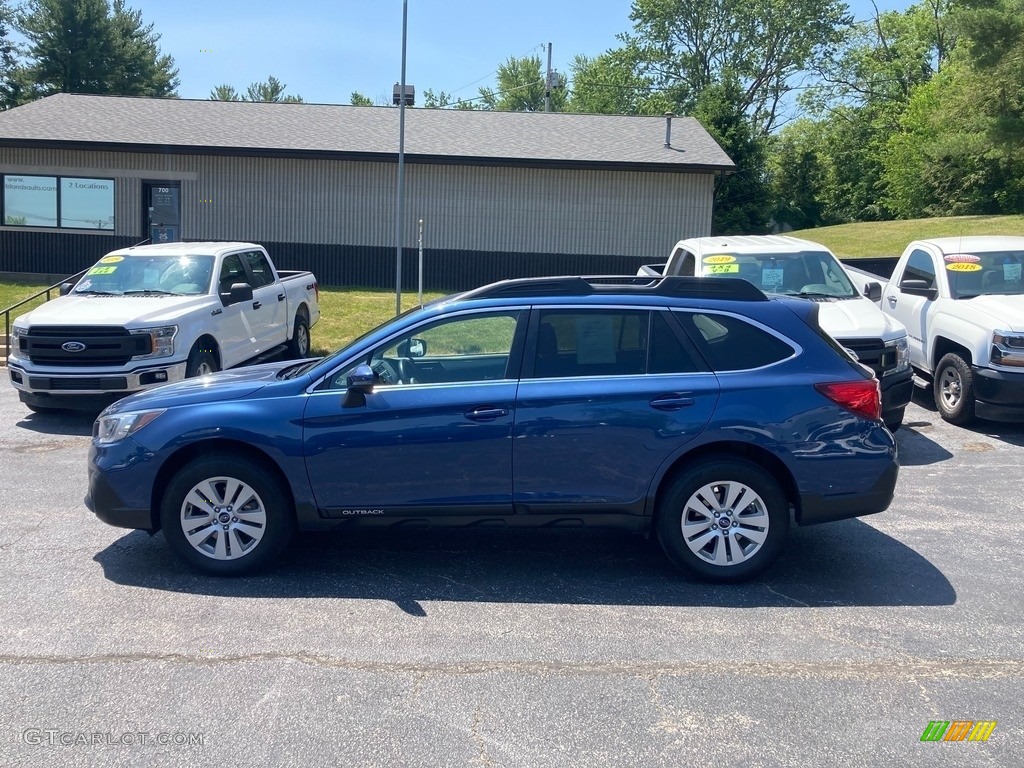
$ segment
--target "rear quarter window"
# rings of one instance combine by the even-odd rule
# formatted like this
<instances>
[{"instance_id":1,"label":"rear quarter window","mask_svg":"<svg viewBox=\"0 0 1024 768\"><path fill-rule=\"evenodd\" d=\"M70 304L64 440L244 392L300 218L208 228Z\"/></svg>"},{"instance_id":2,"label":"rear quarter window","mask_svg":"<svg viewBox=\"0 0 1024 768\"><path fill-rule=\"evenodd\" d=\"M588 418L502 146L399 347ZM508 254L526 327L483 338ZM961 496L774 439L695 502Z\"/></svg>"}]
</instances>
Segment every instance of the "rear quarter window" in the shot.
<instances>
[{"instance_id":1,"label":"rear quarter window","mask_svg":"<svg viewBox=\"0 0 1024 768\"><path fill-rule=\"evenodd\" d=\"M686 312L676 314L687 333L715 371L732 371L754 369L770 365L791 357L795 349L783 340L743 319L730 315L716 313Z\"/></svg>"}]
</instances>

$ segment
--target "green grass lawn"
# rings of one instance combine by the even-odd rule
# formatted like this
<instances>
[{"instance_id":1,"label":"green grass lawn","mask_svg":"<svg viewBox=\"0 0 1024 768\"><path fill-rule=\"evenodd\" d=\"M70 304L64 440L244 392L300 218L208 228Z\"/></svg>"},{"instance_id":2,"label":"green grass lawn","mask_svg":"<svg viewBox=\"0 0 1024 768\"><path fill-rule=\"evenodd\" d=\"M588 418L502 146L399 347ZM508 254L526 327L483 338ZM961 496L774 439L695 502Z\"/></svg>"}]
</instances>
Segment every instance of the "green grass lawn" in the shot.
<instances>
[{"instance_id":1,"label":"green grass lawn","mask_svg":"<svg viewBox=\"0 0 1024 768\"><path fill-rule=\"evenodd\" d=\"M891 256L900 256L908 242L918 239L952 236L983 235L1007 235L1024 236L1024 215L1007 216L971 216L880 222L867 222L795 231L788 234L823 244L841 258Z\"/></svg>"},{"instance_id":2,"label":"green grass lawn","mask_svg":"<svg viewBox=\"0 0 1024 768\"><path fill-rule=\"evenodd\" d=\"M311 330L311 352L317 356L331 352L395 315L395 296L393 291L364 289L320 288L321 319ZM49 286L42 284L6 283L0 281L0 310L5 309ZM418 302L418 294L414 292L403 292L403 310L413 308ZM12 312L11 320L43 302L41 298ZM424 303L444 295L439 293L424 293ZM4 329L0 320L0 335Z\"/></svg>"}]
</instances>

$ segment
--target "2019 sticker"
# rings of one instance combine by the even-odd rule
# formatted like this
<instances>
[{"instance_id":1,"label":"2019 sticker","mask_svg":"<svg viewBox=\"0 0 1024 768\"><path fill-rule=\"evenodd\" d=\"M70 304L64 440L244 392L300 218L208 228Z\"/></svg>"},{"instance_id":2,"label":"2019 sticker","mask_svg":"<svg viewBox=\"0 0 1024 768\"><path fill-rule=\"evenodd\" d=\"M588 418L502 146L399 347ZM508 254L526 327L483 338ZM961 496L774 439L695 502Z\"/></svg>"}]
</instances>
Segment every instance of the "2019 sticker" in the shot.
<instances>
[{"instance_id":1,"label":"2019 sticker","mask_svg":"<svg viewBox=\"0 0 1024 768\"><path fill-rule=\"evenodd\" d=\"M728 264L736 261L736 257L729 255L710 255L703 258L703 264Z\"/></svg>"},{"instance_id":2,"label":"2019 sticker","mask_svg":"<svg viewBox=\"0 0 1024 768\"><path fill-rule=\"evenodd\" d=\"M99 262L101 264L110 264L117 263L123 261L124 257L120 256L113 255L111 256L106 256L100 259Z\"/></svg>"}]
</instances>

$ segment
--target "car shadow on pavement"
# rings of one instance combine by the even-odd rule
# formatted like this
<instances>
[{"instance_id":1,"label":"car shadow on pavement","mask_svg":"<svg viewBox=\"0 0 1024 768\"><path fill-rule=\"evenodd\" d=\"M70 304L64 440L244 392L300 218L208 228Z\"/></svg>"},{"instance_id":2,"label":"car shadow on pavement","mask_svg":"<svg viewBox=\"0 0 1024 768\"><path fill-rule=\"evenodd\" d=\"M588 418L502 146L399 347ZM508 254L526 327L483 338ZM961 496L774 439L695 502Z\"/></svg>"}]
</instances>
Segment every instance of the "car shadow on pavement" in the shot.
<instances>
[{"instance_id":1,"label":"car shadow on pavement","mask_svg":"<svg viewBox=\"0 0 1024 768\"><path fill-rule=\"evenodd\" d=\"M687 579L674 570L656 544L640 537L597 531L354 531L339 533L298 535L275 566L263 575L229 579L209 577L191 572L173 556L162 535L151 537L141 531L131 532L94 556L108 580L124 586L232 598L338 598L391 601L411 616L427 616L426 604L436 601L654 606L702 606L731 608L950 605L956 603L956 591L942 573L918 553L861 520L847 520L827 525L793 529L784 555L763 577L738 585L714 585Z\"/></svg>"},{"instance_id":2,"label":"car shadow on pavement","mask_svg":"<svg viewBox=\"0 0 1024 768\"><path fill-rule=\"evenodd\" d=\"M56 410L52 412L40 413L31 413L14 423L18 427L42 434L84 436L91 436L93 424L100 411L68 410Z\"/></svg>"},{"instance_id":3,"label":"car shadow on pavement","mask_svg":"<svg viewBox=\"0 0 1024 768\"><path fill-rule=\"evenodd\" d=\"M902 427L894 433L898 447L898 457L900 466L922 466L936 464L953 458L953 454L929 437L928 433L933 427L932 422L922 421L904 422Z\"/></svg>"}]
</instances>

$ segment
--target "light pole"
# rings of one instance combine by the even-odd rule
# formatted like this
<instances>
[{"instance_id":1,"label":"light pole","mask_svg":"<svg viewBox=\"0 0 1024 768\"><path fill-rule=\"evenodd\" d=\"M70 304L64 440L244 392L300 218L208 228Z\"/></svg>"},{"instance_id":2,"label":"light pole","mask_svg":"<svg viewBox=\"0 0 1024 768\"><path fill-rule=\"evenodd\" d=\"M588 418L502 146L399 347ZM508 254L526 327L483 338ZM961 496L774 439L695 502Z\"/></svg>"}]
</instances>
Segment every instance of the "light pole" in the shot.
<instances>
[{"instance_id":1,"label":"light pole","mask_svg":"<svg viewBox=\"0 0 1024 768\"><path fill-rule=\"evenodd\" d=\"M400 94L399 101L400 116L397 191L395 232L396 236L396 316L401 313L402 267L402 255L403 251L402 234L402 225L404 186L404 148L405 126L406 79L407 10L408 6L408 0L403 0L402 44Z\"/></svg>"}]
</instances>

